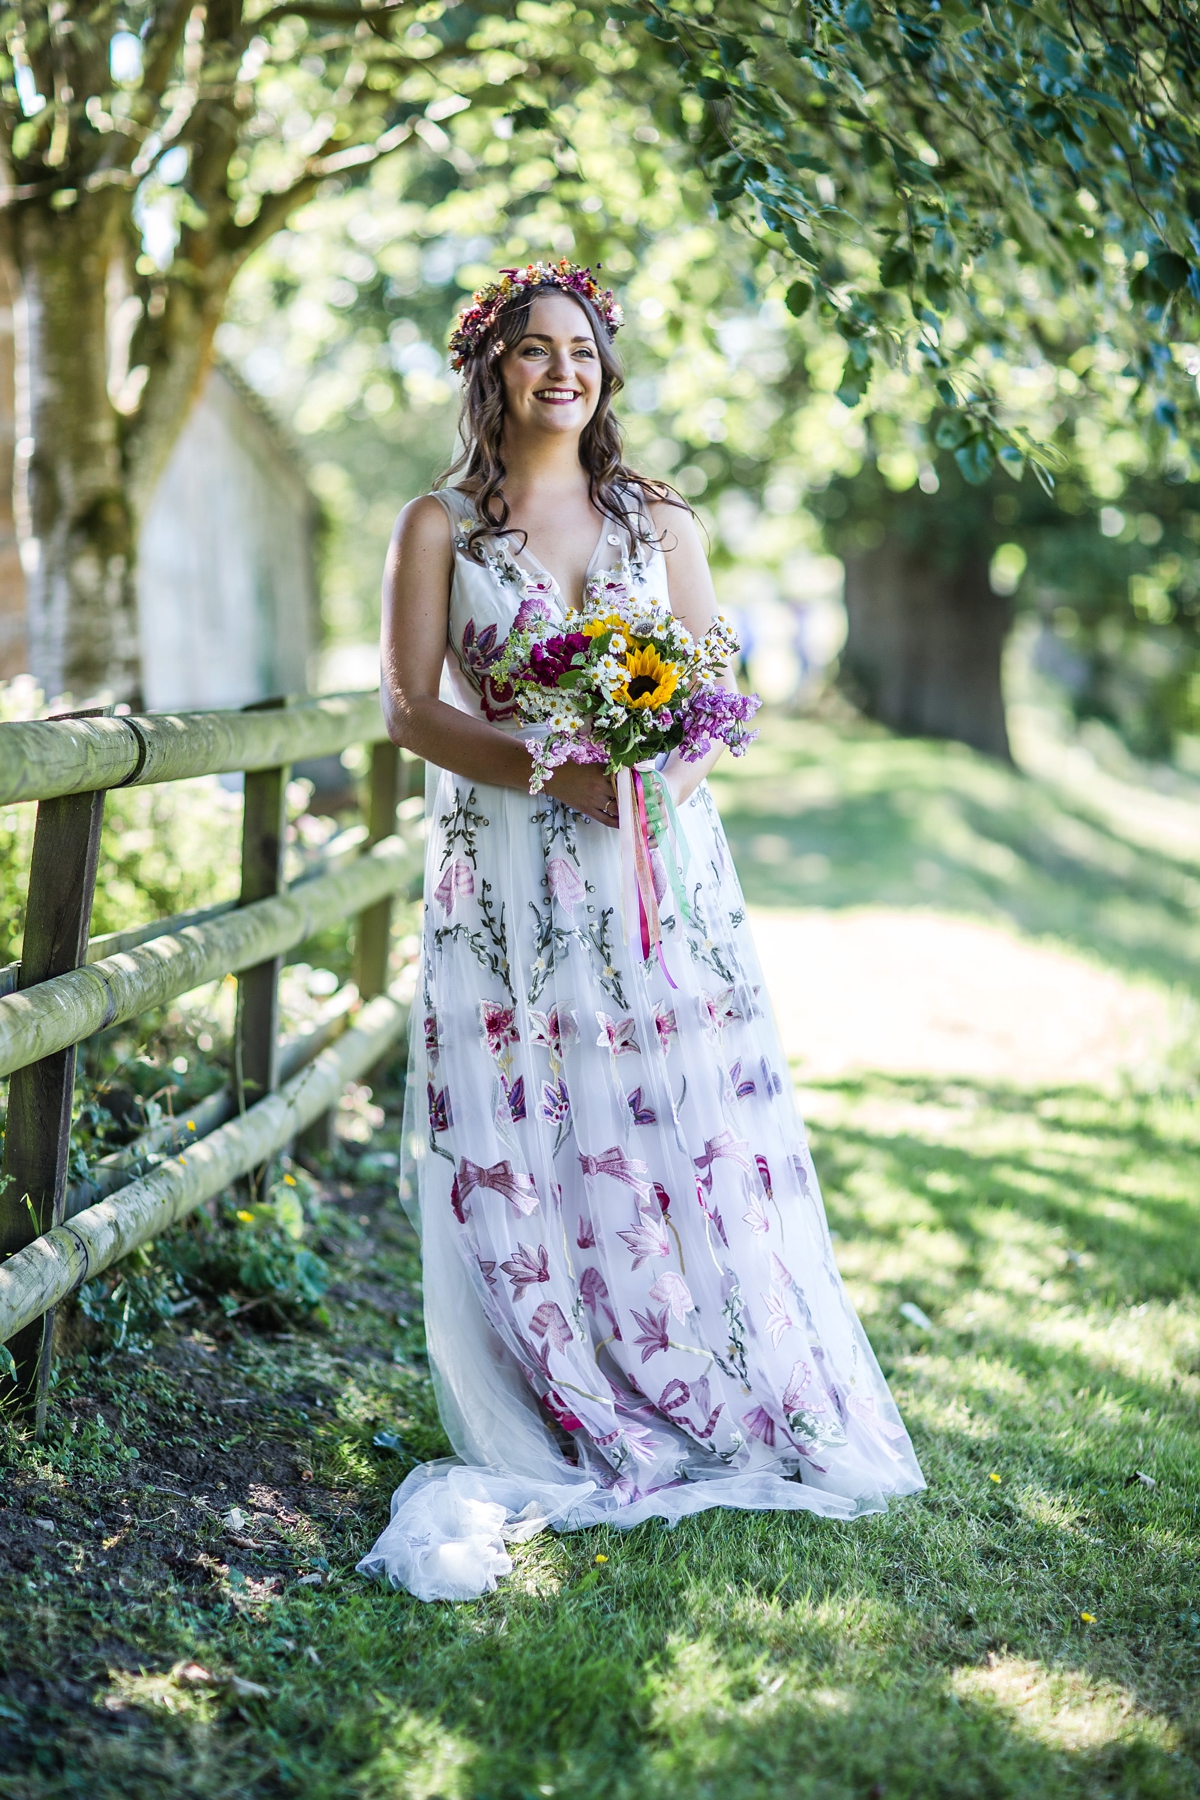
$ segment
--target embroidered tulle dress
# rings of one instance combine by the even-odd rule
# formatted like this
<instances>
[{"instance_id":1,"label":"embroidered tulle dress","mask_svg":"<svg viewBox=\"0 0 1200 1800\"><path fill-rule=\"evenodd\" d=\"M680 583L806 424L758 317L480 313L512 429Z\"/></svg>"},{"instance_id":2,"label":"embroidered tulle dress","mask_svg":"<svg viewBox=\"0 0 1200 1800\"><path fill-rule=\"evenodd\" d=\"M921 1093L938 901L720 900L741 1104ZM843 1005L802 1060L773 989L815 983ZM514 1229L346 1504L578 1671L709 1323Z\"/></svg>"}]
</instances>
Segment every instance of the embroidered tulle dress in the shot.
<instances>
[{"instance_id":1,"label":"embroidered tulle dress","mask_svg":"<svg viewBox=\"0 0 1200 1800\"><path fill-rule=\"evenodd\" d=\"M482 1593L512 1566L504 1545L541 1528L672 1520L710 1506L799 1509L850 1519L924 1486L907 1434L835 1265L821 1197L748 926L742 894L707 783L679 811L687 839L686 916L662 883L663 965L621 941L619 835L550 799L438 772L428 794L423 954L413 1018L403 1193L421 1228L427 1345L443 1424L458 1458L414 1470L394 1496L391 1521L359 1568L427 1599ZM561 608L557 586L531 557L491 545L482 564L466 554L469 502L452 489L436 496L449 514L456 547L443 698L509 733L522 731L491 671L523 597L534 590ZM603 530L592 562L666 597L662 552L627 553L617 531Z\"/></svg>"}]
</instances>

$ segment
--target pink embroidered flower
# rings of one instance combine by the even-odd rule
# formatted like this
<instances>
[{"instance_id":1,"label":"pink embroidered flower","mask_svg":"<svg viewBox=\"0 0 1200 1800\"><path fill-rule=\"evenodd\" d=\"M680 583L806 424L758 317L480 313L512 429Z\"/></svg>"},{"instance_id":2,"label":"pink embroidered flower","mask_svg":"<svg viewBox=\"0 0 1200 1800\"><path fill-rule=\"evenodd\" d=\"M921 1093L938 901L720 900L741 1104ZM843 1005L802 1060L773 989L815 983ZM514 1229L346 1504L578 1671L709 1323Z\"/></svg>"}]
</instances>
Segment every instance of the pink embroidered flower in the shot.
<instances>
[{"instance_id":1,"label":"pink embroidered flower","mask_svg":"<svg viewBox=\"0 0 1200 1800\"><path fill-rule=\"evenodd\" d=\"M471 864L463 859L455 859L446 869L434 890L434 897L448 917L452 916L457 900L474 896L474 876Z\"/></svg>"},{"instance_id":2,"label":"pink embroidered flower","mask_svg":"<svg viewBox=\"0 0 1200 1800\"><path fill-rule=\"evenodd\" d=\"M634 1260L632 1266L635 1271L646 1261L652 1258L664 1258L670 1255L670 1246L661 1220L653 1220L644 1215L640 1215L637 1224L629 1230L616 1233L625 1243Z\"/></svg>"},{"instance_id":3,"label":"pink embroidered flower","mask_svg":"<svg viewBox=\"0 0 1200 1800\"><path fill-rule=\"evenodd\" d=\"M764 1297L767 1309L766 1329L771 1338L773 1347L777 1349L781 1339L789 1330L795 1329L795 1321L790 1317L783 1299L773 1293Z\"/></svg>"},{"instance_id":4,"label":"pink embroidered flower","mask_svg":"<svg viewBox=\"0 0 1200 1800\"><path fill-rule=\"evenodd\" d=\"M555 1006L547 1012L532 1010L528 1014L531 1031L530 1041L534 1044L548 1049L555 1058L561 1060L565 1050L578 1040L578 1028L575 1014L567 1007Z\"/></svg>"},{"instance_id":5,"label":"pink embroidered flower","mask_svg":"<svg viewBox=\"0 0 1200 1800\"><path fill-rule=\"evenodd\" d=\"M713 1032L721 1031L728 1023L742 1019L744 1015L734 1000L734 988L728 987L715 994L703 992L696 997L701 1023Z\"/></svg>"},{"instance_id":6,"label":"pink embroidered flower","mask_svg":"<svg viewBox=\"0 0 1200 1800\"><path fill-rule=\"evenodd\" d=\"M642 1348L642 1364L646 1363L654 1354L666 1351L669 1347L667 1327L668 1311L665 1307L659 1313L648 1309L644 1314L633 1309L633 1318L641 1329L639 1336L634 1339L635 1346Z\"/></svg>"},{"instance_id":7,"label":"pink embroidered flower","mask_svg":"<svg viewBox=\"0 0 1200 1800\"><path fill-rule=\"evenodd\" d=\"M439 1053L439 1043L437 1022L435 1013L430 1013L425 1016L424 1023L424 1045L427 1059L431 1066L435 1066L437 1062Z\"/></svg>"},{"instance_id":8,"label":"pink embroidered flower","mask_svg":"<svg viewBox=\"0 0 1200 1800\"><path fill-rule=\"evenodd\" d=\"M632 1053L640 1053L640 1048L634 1036L635 1022L631 1016L617 1021L604 1012L598 1010L595 1016L602 1029L596 1041L597 1047L607 1047L614 1057Z\"/></svg>"},{"instance_id":9,"label":"pink embroidered flower","mask_svg":"<svg viewBox=\"0 0 1200 1800\"><path fill-rule=\"evenodd\" d=\"M444 1133L452 1127L453 1119L446 1087L436 1092L431 1081L427 1085L428 1114L431 1131L436 1134Z\"/></svg>"},{"instance_id":10,"label":"pink embroidered flower","mask_svg":"<svg viewBox=\"0 0 1200 1800\"><path fill-rule=\"evenodd\" d=\"M695 1304L687 1284L683 1277L675 1271L665 1271L648 1290L648 1298L660 1305L665 1305L673 1318L683 1322L687 1315L695 1310Z\"/></svg>"},{"instance_id":11,"label":"pink embroidered flower","mask_svg":"<svg viewBox=\"0 0 1200 1800\"><path fill-rule=\"evenodd\" d=\"M671 1043L677 1036L677 1024L675 1010L667 1007L660 1002L655 1007L655 1026L660 1046L664 1055L668 1054Z\"/></svg>"},{"instance_id":12,"label":"pink embroidered flower","mask_svg":"<svg viewBox=\"0 0 1200 1800\"><path fill-rule=\"evenodd\" d=\"M764 1234L770 1231L770 1219L763 1200L758 1194L750 1196L748 1209L742 1216L744 1220L756 1234Z\"/></svg>"},{"instance_id":13,"label":"pink embroidered flower","mask_svg":"<svg viewBox=\"0 0 1200 1800\"><path fill-rule=\"evenodd\" d=\"M563 857L551 857L546 864L546 877L551 895L568 913L573 915L573 909L585 899L586 893L585 884L571 861Z\"/></svg>"},{"instance_id":14,"label":"pink embroidered flower","mask_svg":"<svg viewBox=\"0 0 1200 1800\"><path fill-rule=\"evenodd\" d=\"M583 1429L583 1423L570 1409L555 1390L551 1389L541 1396L541 1403L562 1428L567 1432L572 1433Z\"/></svg>"},{"instance_id":15,"label":"pink embroidered flower","mask_svg":"<svg viewBox=\"0 0 1200 1800\"><path fill-rule=\"evenodd\" d=\"M545 1246L539 1245L536 1253L528 1246L519 1243L516 1254L509 1260L500 1264L502 1271L509 1276L513 1287L514 1299L521 1299L530 1285L549 1282L548 1252Z\"/></svg>"},{"instance_id":16,"label":"pink embroidered flower","mask_svg":"<svg viewBox=\"0 0 1200 1800\"><path fill-rule=\"evenodd\" d=\"M482 1001L481 1006L481 1016L488 1049L493 1056L498 1056L509 1046L519 1042L519 1032L515 1020L515 1008L490 1001Z\"/></svg>"},{"instance_id":17,"label":"pink embroidered flower","mask_svg":"<svg viewBox=\"0 0 1200 1800\"><path fill-rule=\"evenodd\" d=\"M579 1248L583 1249L595 1247L596 1243L594 1228L590 1220L580 1213L579 1217L576 1242Z\"/></svg>"}]
</instances>

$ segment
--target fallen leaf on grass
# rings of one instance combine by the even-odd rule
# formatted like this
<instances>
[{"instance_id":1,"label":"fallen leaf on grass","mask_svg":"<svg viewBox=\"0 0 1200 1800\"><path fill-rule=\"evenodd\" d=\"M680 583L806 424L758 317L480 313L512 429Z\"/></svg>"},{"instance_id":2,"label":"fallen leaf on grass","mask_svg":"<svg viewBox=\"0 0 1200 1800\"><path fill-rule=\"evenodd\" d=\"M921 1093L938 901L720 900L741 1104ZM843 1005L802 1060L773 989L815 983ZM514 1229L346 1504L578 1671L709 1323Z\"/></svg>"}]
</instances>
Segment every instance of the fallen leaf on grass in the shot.
<instances>
[{"instance_id":1,"label":"fallen leaf on grass","mask_svg":"<svg viewBox=\"0 0 1200 1800\"><path fill-rule=\"evenodd\" d=\"M1157 1480L1139 1469L1127 1477L1124 1486L1129 1487L1135 1485L1139 1485L1152 1492L1156 1490L1158 1484Z\"/></svg>"},{"instance_id":2,"label":"fallen leaf on grass","mask_svg":"<svg viewBox=\"0 0 1200 1800\"><path fill-rule=\"evenodd\" d=\"M215 1685L215 1679L212 1674L196 1662L192 1662L185 1665L176 1671L176 1680L194 1685Z\"/></svg>"},{"instance_id":3,"label":"fallen leaf on grass","mask_svg":"<svg viewBox=\"0 0 1200 1800\"><path fill-rule=\"evenodd\" d=\"M317 1667L322 1667L321 1659L315 1647L310 1645L306 1647L305 1654L308 1659Z\"/></svg>"},{"instance_id":4,"label":"fallen leaf on grass","mask_svg":"<svg viewBox=\"0 0 1200 1800\"><path fill-rule=\"evenodd\" d=\"M259 1541L227 1529L225 1536L236 1546L245 1550L256 1550L262 1547Z\"/></svg>"},{"instance_id":5,"label":"fallen leaf on grass","mask_svg":"<svg viewBox=\"0 0 1200 1800\"><path fill-rule=\"evenodd\" d=\"M35 1518L32 1523L37 1527L47 1531L53 1531L57 1528L52 1520L41 1518Z\"/></svg>"},{"instance_id":6,"label":"fallen leaf on grass","mask_svg":"<svg viewBox=\"0 0 1200 1800\"><path fill-rule=\"evenodd\" d=\"M323 1585L325 1578L321 1572L314 1572L298 1577L297 1581L297 1585L319 1586Z\"/></svg>"}]
</instances>

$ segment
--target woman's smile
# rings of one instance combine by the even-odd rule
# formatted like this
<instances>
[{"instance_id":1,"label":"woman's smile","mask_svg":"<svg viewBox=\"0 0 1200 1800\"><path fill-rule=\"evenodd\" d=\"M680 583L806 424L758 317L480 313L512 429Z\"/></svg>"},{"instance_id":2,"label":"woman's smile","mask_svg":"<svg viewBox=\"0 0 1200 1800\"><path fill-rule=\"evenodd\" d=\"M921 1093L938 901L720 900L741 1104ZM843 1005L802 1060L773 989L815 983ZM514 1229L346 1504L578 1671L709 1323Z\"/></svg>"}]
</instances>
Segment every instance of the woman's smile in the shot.
<instances>
[{"instance_id":1,"label":"woman's smile","mask_svg":"<svg viewBox=\"0 0 1200 1800\"><path fill-rule=\"evenodd\" d=\"M582 391L574 388L551 388L534 392L533 398L545 404L568 404L582 398Z\"/></svg>"}]
</instances>

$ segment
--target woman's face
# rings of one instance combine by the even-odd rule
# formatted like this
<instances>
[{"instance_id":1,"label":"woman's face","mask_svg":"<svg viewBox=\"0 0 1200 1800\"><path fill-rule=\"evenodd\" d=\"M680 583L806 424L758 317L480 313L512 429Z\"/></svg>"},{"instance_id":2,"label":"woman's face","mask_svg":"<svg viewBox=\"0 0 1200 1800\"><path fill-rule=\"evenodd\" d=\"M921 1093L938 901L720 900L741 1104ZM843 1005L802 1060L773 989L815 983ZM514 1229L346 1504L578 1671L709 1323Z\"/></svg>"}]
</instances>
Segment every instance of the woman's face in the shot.
<instances>
[{"instance_id":1,"label":"woman's face","mask_svg":"<svg viewBox=\"0 0 1200 1800\"><path fill-rule=\"evenodd\" d=\"M533 298L525 334L502 354L500 365L507 423L518 429L578 436L594 414L601 394L602 370L591 321L583 308L564 293L550 291Z\"/></svg>"}]
</instances>

